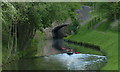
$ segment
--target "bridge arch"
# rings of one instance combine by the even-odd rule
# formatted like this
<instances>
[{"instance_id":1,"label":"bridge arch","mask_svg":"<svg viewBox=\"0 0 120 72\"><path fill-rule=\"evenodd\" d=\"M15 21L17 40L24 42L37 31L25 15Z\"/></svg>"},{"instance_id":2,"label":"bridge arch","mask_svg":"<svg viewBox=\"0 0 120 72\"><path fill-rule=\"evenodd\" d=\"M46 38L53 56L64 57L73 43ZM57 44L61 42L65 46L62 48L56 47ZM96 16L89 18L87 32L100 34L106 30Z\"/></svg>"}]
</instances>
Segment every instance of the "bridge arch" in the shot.
<instances>
[{"instance_id":1,"label":"bridge arch","mask_svg":"<svg viewBox=\"0 0 120 72\"><path fill-rule=\"evenodd\" d=\"M63 37L60 32L60 29L64 27L70 25L68 24L63 24L61 25L60 25L56 27L52 30L53 39L59 39L63 38Z\"/></svg>"},{"instance_id":2,"label":"bridge arch","mask_svg":"<svg viewBox=\"0 0 120 72\"><path fill-rule=\"evenodd\" d=\"M65 45L63 43L63 39L62 38L64 37L61 32L60 29L64 27L70 25L68 24L64 24L54 27L54 29L52 29L53 42L53 47L61 51L63 50L61 48Z\"/></svg>"}]
</instances>

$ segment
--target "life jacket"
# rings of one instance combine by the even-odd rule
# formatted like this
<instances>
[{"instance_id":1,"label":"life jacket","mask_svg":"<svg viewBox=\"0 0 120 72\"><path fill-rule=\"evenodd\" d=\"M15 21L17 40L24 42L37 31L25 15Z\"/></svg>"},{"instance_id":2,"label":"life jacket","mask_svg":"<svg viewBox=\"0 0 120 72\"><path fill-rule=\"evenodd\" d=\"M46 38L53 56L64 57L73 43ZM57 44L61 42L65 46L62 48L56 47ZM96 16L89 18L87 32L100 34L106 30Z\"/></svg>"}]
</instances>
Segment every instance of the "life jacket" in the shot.
<instances>
[{"instance_id":1,"label":"life jacket","mask_svg":"<svg viewBox=\"0 0 120 72\"><path fill-rule=\"evenodd\" d=\"M70 49L70 53L71 52L74 50Z\"/></svg>"},{"instance_id":2,"label":"life jacket","mask_svg":"<svg viewBox=\"0 0 120 72\"><path fill-rule=\"evenodd\" d=\"M78 54L80 52L75 52L75 54Z\"/></svg>"}]
</instances>

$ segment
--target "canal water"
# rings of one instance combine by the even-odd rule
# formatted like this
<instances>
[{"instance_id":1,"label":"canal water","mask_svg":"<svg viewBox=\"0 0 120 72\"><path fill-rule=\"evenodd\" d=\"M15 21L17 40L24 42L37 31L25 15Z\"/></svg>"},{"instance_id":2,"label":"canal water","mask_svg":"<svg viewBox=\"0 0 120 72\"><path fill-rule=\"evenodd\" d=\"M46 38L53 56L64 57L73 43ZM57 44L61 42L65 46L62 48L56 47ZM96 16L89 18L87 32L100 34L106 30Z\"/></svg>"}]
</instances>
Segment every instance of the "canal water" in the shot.
<instances>
[{"instance_id":1,"label":"canal water","mask_svg":"<svg viewBox=\"0 0 120 72\"><path fill-rule=\"evenodd\" d=\"M4 70L98 70L105 65L106 61L106 57L104 56L95 55L87 54L74 54L70 56L65 53L61 54L52 55L43 57L38 57L26 59L22 59L18 61L15 61L10 64L8 64L5 68L4 66Z\"/></svg>"},{"instance_id":2,"label":"canal water","mask_svg":"<svg viewBox=\"0 0 120 72\"><path fill-rule=\"evenodd\" d=\"M4 66L3 69L4 70L98 70L104 66L107 62L107 60L105 56L94 55L90 54L83 54L79 53L79 54L68 55L65 53L59 53L57 54L50 55L44 56L39 56L31 58L24 58L17 61L15 61ZM57 42L59 43L58 40ZM45 45L46 46L47 46L47 44ZM48 41L46 42L48 43ZM60 42L62 42L61 40ZM48 46L50 48L49 46L50 44ZM48 47L44 47L46 48Z\"/></svg>"}]
</instances>

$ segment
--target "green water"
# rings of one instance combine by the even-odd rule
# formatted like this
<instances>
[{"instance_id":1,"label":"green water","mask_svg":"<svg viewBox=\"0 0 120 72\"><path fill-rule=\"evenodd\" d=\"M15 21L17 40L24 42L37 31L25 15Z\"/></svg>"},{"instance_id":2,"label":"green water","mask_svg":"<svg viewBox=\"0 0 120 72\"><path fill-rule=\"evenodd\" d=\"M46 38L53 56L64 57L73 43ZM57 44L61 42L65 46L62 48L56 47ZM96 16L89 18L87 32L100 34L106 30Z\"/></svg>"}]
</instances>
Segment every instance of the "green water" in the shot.
<instances>
[{"instance_id":1,"label":"green water","mask_svg":"<svg viewBox=\"0 0 120 72\"><path fill-rule=\"evenodd\" d=\"M38 57L26 59L22 59L18 61L15 61L3 67L3 70L97 70L104 66L106 62L106 58L105 56L101 56L88 54L74 54L70 56L65 53L61 54L52 55L43 57Z\"/></svg>"},{"instance_id":2,"label":"green water","mask_svg":"<svg viewBox=\"0 0 120 72\"><path fill-rule=\"evenodd\" d=\"M23 58L17 61L14 61L8 64L3 66L2 69L5 70L98 70L104 66L107 62L107 60L105 56L94 55L90 54L84 54L78 53L80 54L74 54L70 56L65 53L60 53L58 54L50 55L42 57L36 56L38 57L30 58ZM53 47L54 48L52 44L52 40L47 40L45 44L42 48L47 49L45 50L49 50L46 52L46 51L44 52L43 50L43 53L47 52L46 53L50 50L51 50L49 53L51 52L51 53L55 51L52 51ZM64 44L63 40L57 40L55 44L60 46L64 46Z\"/></svg>"}]
</instances>

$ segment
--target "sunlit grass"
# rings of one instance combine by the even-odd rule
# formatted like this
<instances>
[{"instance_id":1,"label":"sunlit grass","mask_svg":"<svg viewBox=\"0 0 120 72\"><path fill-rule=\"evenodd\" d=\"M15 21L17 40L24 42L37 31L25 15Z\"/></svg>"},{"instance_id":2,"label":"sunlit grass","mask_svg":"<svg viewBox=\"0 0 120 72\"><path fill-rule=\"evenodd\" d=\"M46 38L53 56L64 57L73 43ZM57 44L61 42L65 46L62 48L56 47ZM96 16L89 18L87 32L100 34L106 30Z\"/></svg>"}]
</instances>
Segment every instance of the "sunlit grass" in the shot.
<instances>
[{"instance_id":1,"label":"sunlit grass","mask_svg":"<svg viewBox=\"0 0 120 72\"><path fill-rule=\"evenodd\" d=\"M76 52L87 54L92 54L99 55L103 55L101 52L93 49L88 48L81 46L72 44L66 43L65 42L65 46L70 47Z\"/></svg>"},{"instance_id":2,"label":"sunlit grass","mask_svg":"<svg viewBox=\"0 0 120 72\"><path fill-rule=\"evenodd\" d=\"M79 29L78 33L76 35L72 35L72 36L65 38L72 41L83 42L89 43L100 46L101 50L105 53L108 59L108 63L101 69L106 70L118 70L118 34L116 33L111 32L107 31L103 32L102 31L88 30L87 31L86 26L82 27L84 28ZM86 50L88 49L86 48L84 49L87 51L82 51L85 53L91 52L91 50ZM83 49L78 49L76 50L80 51Z\"/></svg>"}]
</instances>

